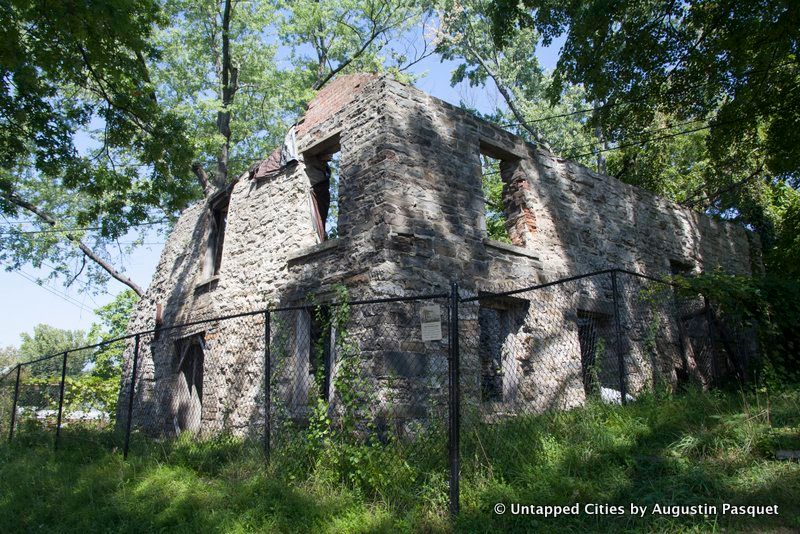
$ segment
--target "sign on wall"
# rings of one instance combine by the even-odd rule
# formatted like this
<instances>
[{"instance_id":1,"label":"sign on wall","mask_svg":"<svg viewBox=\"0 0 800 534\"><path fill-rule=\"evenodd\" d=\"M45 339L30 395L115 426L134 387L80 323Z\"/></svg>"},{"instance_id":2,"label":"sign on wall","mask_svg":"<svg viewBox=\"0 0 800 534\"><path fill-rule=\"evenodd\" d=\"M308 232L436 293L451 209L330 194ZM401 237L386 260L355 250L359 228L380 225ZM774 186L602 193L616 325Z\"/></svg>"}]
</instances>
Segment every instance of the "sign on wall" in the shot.
<instances>
[{"instance_id":1,"label":"sign on wall","mask_svg":"<svg viewBox=\"0 0 800 534\"><path fill-rule=\"evenodd\" d=\"M421 308L421 331L422 341L437 341L442 339L441 310L440 306L436 303L431 305L427 305Z\"/></svg>"}]
</instances>

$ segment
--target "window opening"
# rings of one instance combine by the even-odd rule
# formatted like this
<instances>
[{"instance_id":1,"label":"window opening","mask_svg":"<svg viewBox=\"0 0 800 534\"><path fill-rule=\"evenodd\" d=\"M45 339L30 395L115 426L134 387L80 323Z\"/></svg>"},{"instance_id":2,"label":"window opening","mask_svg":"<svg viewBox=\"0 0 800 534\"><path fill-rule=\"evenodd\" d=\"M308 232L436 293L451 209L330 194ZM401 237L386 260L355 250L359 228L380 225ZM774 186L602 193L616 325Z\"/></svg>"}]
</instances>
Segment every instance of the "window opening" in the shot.
<instances>
[{"instance_id":1,"label":"window opening","mask_svg":"<svg viewBox=\"0 0 800 534\"><path fill-rule=\"evenodd\" d=\"M582 382L587 396L596 396L600 394L601 378L601 371L610 353L608 349L606 338L603 333L610 325L610 317L605 314L578 310L577 315L578 334L581 356Z\"/></svg>"},{"instance_id":2,"label":"window opening","mask_svg":"<svg viewBox=\"0 0 800 534\"><path fill-rule=\"evenodd\" d=\"M304 153L304 159L311 186L312 220L320 242L338 237L339 204L340 162L340 150L338 136L330 140L323 142L321 146Z\"/></svg>"},{"instance_id":3,"label":"window opening","mask_svg":"<svg viewBox=\"0 0 800 534\"><path fill-rule=\"evenodd\" d=\"M176 403L176 411L174 423L178 433L186 431L196 432L200 430L203 396L204 341L200 334L177 342L177 360L176 364L177 382L174 392Z\"/></svg>"},{"instance_id":4,"label":"window opening","mask_svg":"<svg viewBox=\"0 0 800 534\"><path fill-rule=\"evenodd\" d=\"M690 275L693 271L693 267L691 263L686 262L678 260L670 260L670 269L671 275L676 276L686 276Z\"/></svg>"},{"instance_id":5,"label":"window opening","mask_svg":"<svg viewBox=\"0 0 800 534\"><path fill-rule=\"evenodd\" d=\"M309 374L316 383L321 394L326 400L329 396L330 390L332 347L332 328L330 324L330 308L322 307L311 313L309 343Z\"/></svg>"},{"instance_id":6,"label":"window opening","mask_svg":"<svg viewBox=\"0 0 800 534\"><path fill-rule=\"evenodd\" d=\"M694 270L691 263L683 261L671 259L669 262L670 266L670 273L673 277L678 276L686 277L691 276ZM676 309L680 309L680 305L681 299L673 286L672 291L672 295L673 303L676 307Z\"/></svg>"},{"instance_id":7,"label":"window opening","mask_svg":"<svg viewBox=\"0 0 800 534\"><path fill-rule=\"evenodd\" d=\"M501 298L489 298L480 301L478 320L480 332L479 342L481 398L482 402L499 402L512 400L515 385L518 373L513 367L517 350L517 338L527 313L529 301L512 297Z\"/></svg>"},{"instance_id":8,"label":"window opening","mask_svg":"<svg viewBox=\"0 0 800 534\"><path fill-rule=\"evenodd\" d=\"M227 223L227 219L229 202L229 197L226 195L211 206L210 215L210 224L203 271L208 276L215 276L219 274L222 258L222 254Z\"/></svg>"},{"instance_id":9,"label":"window opening","mask_svg":"<svg viewBox=\"0 0 800 534\"><path fill-rule=\"evenodd\" d=\"M507 226L507 214L503 199L506 188L501 175L501 160L487 155L482 151L480 157L481 161L482 187L486 209L485 215L488 238L510 244L512 243Z\"/></svg>"}]
</instances>

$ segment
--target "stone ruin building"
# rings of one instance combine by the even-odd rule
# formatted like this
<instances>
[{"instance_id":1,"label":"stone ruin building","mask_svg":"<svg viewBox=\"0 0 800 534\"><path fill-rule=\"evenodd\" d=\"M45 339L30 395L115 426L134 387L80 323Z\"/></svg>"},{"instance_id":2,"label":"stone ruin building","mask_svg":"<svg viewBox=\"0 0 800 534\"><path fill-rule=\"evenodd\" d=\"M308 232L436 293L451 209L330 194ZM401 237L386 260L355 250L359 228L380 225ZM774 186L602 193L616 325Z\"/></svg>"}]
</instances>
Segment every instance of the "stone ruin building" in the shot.
<instances>
[{"instance_id":1,"label":"stone ruin building","mask_svg":"<svg viewBox=\"0 0 800 534\"><path fill-rule=\"evenodd\" d=\"M133 332L265 308L303 304L310 293L325 302L336 284L344 285L353 299L448 293L451 281L458 281L462 296L496 293L617 266L656 277L680 271L749 274L760 269L758 242L744 228L711 218L557 156L467 112L386 76L359 74L339 77L318 93L281 148L215 196L185 209L169 236L150 287L134 312L129 328ZM548 313L520 298L485 299L460 306L462 394L467 402L531 406L534 410L579 406L586 398L581 369L581 327L607 328L608 285L604 282L551 290L548 297L562 299ZM180 328L141 338L133 418L134 427L162 433L232 429L242 434L261 430L264 419L263 317L256 316ZM420 301L354 309L350 336L361 344L364 372L380 384L379 404L394 403L393 413L409 418L424 416L423 398L446 394L447 334L439 341L420 340ZM284 312L272 322L273 350L273 396L298 418L309 405L315 323L313 311L298 309ZM481 156L499 160L509 245L488 238ZM117 420L124 420L130 381L132 347L127 347ZM682 364L672 341L660 349L669 354L661 374L673 384ZM648 367L632 336L624 362L630 369ZM538 357L539 332L547 332L549 347L563 347L544 359ZM630 373L629 393L635 394L647 385L647 373ZM513 380L485 372L491 364L513 370ZM523 348L512 354L503 347L510 343ZM331 191L333 171L338 175L338 190ZM326 362L326 374L335 372L335 362ZM329 213L336 205L338 220Z\"/></svg>"}]
</instances>

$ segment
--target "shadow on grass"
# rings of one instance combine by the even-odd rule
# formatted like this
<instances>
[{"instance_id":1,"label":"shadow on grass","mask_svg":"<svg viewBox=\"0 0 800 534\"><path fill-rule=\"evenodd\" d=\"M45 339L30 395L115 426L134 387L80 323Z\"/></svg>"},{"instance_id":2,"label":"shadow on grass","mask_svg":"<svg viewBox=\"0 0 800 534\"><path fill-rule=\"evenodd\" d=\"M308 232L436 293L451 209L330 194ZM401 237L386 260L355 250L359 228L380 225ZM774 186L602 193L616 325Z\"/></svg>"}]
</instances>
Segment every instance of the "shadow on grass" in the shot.
<instances>
[{"instance_id":1,"label":"shadow on grass","mask_svg":"<svg viewBox=\"0 0 800 534\"><path fill-rule=\"evenodd\" d=\"M580 531L589 532L712 531L721 529L743 531L797 531L800 527L800 466L774 461L771 437L777 420L791 430L792 442L800 447L800 416L795 395L778 405L770 426L766 412L755 406L743 404L745 398L735 394L688 393L674 398L647 397L624 408L594 405L579 410L538 416L494 426L473 425L464 432L465 473L462 483L462 512L456 525L459 530L471 532L510 531ZM544 505L601 504L622 505L628 511L631 503L648 507L648 513L639 519L629 515L581 515L550 518L511 515L510 503ZM722 503L741 505L778 505L780 515L754 518L721 514ZM653 506L716 504L719 515L652 515ZM501 516L493 513L495 503L505 503L507 512Z\"/></svg>"},{"instance_id":2,"label":"shadow on grass","mask_svg":"<svg viewBox=\"0 0 800 534\"><path fill-rule=\"evenodd\" d=\"M349 531L354 532L393 531L398 521L388 513L373 509L361 501L356 493L310 481L295 482L265 467L259 450L231 437L199 443L182 440L176 443L135 443L127 463L112 446L117 440L111 433L77 432L63 440L59 450L54 452L52 433L21 432L13 444L0 447L0 531L26 532L55 529L60 532L226 532L230 531L271 532Z\"/></svg>"},{"instance_id":3,"label":"shadow on grass","mask_svg":"<svg viewBox=\"0 0 800 534\"><path fill-rule=\"evenodd\" d=\"M468 418L462 428L462 513L454 524L447 523L446 449L438 436L413 448L383 448L366 452L350 445L312 450L298 438L274 452L271 466L266 466L259 446L226 435L200 442L187 439L161 442L135 436L128 461L122 461L118 437L106 431L65 429L59 451L53 451L53 432L22 428L12 444L0 444L0 531L119 532L363 532L428 531L498 532L502 531L583 532L773 531L786 532L800 530L800 465L772 460L775 446L800 449L798 395L773 400L768 415L760 402L737 394L704 394L691 392L675 398L646 397L625 407L594 405L572 411L521 418L494 425L471 424ZM779 505L780 516L751 518L724 516L581 515L553 519L493 514L494 504L570 505L576 502L630 506L723 504Z\"/></svg>"}]
</instances>

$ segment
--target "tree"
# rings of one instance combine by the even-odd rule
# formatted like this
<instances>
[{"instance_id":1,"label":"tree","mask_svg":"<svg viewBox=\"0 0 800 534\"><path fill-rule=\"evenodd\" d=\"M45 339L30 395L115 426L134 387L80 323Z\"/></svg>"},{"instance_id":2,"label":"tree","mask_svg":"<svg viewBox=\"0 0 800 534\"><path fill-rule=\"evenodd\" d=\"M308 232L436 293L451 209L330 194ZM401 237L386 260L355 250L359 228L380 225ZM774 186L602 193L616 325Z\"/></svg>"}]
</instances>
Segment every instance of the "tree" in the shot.
<instances>
[{"instance_id":1,"label":"tree","mask_svg":"<svg viewBox=\"0 0 800 534\"><path fill-rule=\"evenodd\" d=\"M153 26L164 23L158 3L152 0L127 0L47 3L33 0L13 0L0 11L0 123L0 215L27 219L34 227L24 230L12 225L0 240L0 258L12 269L29 260L41 267L43 259L59 262L52 270L64 273L69 261L79 257L89 262L99 276L111 276L141 294L141 289L110 261L105 246L134 226L150 220L151 210L171 214L184 205L192 190L187 186L189 152L182 124L176 115L159 106L148 78L147 62L157 59L150 37ZM91 130L98 146L93 150L81 150L79 139ZM84 227L97 227L89 243ZM34 242L32 231L49 237Z\"/></svg>"},{"instance_id":2,"label":"tree","mask_svg":"<svg viewBox=\"0 0 800 534\"><path fill-rule=\"evenodd\" d=\"M77 348L88 345L85 333L79 330L69 330L61 329L45 324L39 324L34 327L32 334L26 333L20 334L21 342L19 352L21 362L31 362L48 356L55 355ZM25 366L33 375L39 376L60 374L63 360L57 356L52 358ZM86 351L70 353L68 360L68 373L73 374L80 373L88 361L90 354Z\"/></svg>"},{"instance_id":3,"label":"tree","mask_svg":"<svg viewBox=\"0 0 800 534\"><path fill-rule=\"evenodd\" d=\"M25 402L30 405L55 407L59 397L52 393L59 390L63 360L58 354L68 351L65 381L65 406L68 411L86 411L95 409L114 417L120 384L125 340L114 341L126 335L128 322L134 306L140 298L130 289L118 294L110 303L95 310L100 322L92 325L88 336L82 331L63 330L44 324L36 325L32 334L22 333L20 348L0 349L0 370L4 365L4 360L13 358L9 365L14 362L37 362L23 366L24 377L23 381L26 385ZM101 343L99 347L77 351L72 349ZM57 356L41 361L35 361L50 355Z\"/></svg>"},{"instance_id":4,"label":"tree","mask_svg":"<svg viewBox=\"0 0 800 534\"><path fill-rule=\"evenodd\" d=\"M483 87L493 83L504 101L487 114L475 113L520 135L524 138L562 153L577 146L588 146L590 153L597 142L592 131L586 128L586 120L580 111L588 106L583 90L578 86L568 86L563 92L558 102L549 102L545 93L551 82L551 75L541 67L534 54L539 37L533 29L523 29L515 40L502 50L491 40L491 25L488 15L488 3L481 0L462 2L445 0L436 4L440 25L434 39L436 49L444 59L460 62L450 78L453 86L466 80L470 85ZM506 227L503 197L505 189L497 162L483 156L483 180L482 187L486 204L487 231L490 237L505 242L510 242ZM599 163L597 155L587 154L575 159L590 165Z\"/></svg>"},{"instance_id":5,"label":"tree","mask_svg":"<svg viewBox=\"0 0 800 534\"><path fill-rule=\"evenodd\" d=\"M679 118L704 118L715 115L708 143L725 155L731 143L739 142L759 128L765 129L762 141L769 170L776 175L800 171L800 157L795 149L800 138L796 125L800 111L800 94L798 90L798 38L800 34L800 9L794 1L766 0L758 2L717 2L702 0L686 3L650 0L646 2L557 2L550 0L524 0L520 3L504 0L496 0L492 9L494 37L501 44L508 44L514 37L518 28L536 28L548 44L554 37L567 34L550 95L556 99L562 83L584 83L591 99L607 103L598 114L608 133L618 135L624 129L633 130L650 127L657 112L675 115Z\"/></svg>"},{"instance_id":6,"label":"tree","mask_svg":"<svg viewBox=\"0 0 800 534\"><path fill-rule=\"evenodd\" d=\"M111 342L109 341L123 337L127 334L128 323L134 308L140 298L133 292L128 290L120 293L108 304L94 311L100 321L92 325L87 338L92 344L107 343L93 351L90 361L92 365L91 374L104 379L112 378L118 383L120 376L122 361L122 353L124 349L124 342Z\"/></svg>"},{"instance_id":7,"label":"tree","mask_svg":"<svg viewBox=\"0 0 800 534\"><path fill-rule=\"evenodd\" d=\"M112 302L95 310L100 321L91 326L88 338L92 344L104 343L92 351L82 373L68 375L66 388L65 403L72 410L80 410L84 411L95 409L107 414L110 419L115 416L122 371L123 353L126 345L125 341L112 341L126 335L129 319L135 305L139 298L133 291L123 291L116 296Z\"/></svg>"},{"instance_id":8,"label":"tree","mask_svg":"<svg viewBox=\"0 0 800 534\"><path fill-rule=\"evenodd\" d=\"M165 229L187 203L212 196L277 146L312 94L335 75L350 69L391 67L404 58L387 49L391 61L378 55L397 34L408 29L425 9L396 0L339 0L328 2L240 2L233 0L120 0L53 7L30 0L17 0L0 15L6 42L15 46L1 51L4 99L0 104L6 145L0 146L0 156L7 155L0 170L0 215L27 219L0 233L0 260L11 270L30 263L71 284L80 273L88 274L87 286L102 287L111 276L141 295L144 290L119 267L129 245L117 240L131 230L139 232L134 247L148 229ZM312 68L306 53L310 43L316 58Z\"/></svg>"},{"instance_id":9,"label":"tree","mask_svg":"<svg viewBox=\"0 0 800 534\"><path fill-rule=\"evenodd\" d=\"M167 12L177 23L159 32L158 41L164 52L163 60L154 69L154 78L160 99L192 123L189 133L196 154L192 168L207 198L226 186L257 160L262 159L281 143L286 132L313 94L338 73L355 68L374 70L384 66L377 54L396 32L403 31L421 11L397 0L356 0L240 3L230 0L173 0L166 3ZM280 43L286 47L288 68L281 68L277 52ZM313 58L306 53L306 48L314 51Z\"/></svg>"},{"instance_id":10,"label":"tree","mask_svg":"<svg viewBox=\"0 0 800 534\"><path fill-rule=\"evenodd\" d=\"M491 39L491 22L488 15L490 4L482 0L459 2L444 0L437 7L441 24L435 39L437 50L444 59L460 62L451 77L451 86L467 80L471 86L485 87L488 82L495 86L503 99L505 109L499 106L484 118L499 124L538 144L546 146L561 154L568 153L578 146L588 146L590 153L597 142L594 132L586 127L587 121L583 110L590 106L580 85L565 86L558 99L548 100L546 91L552 84L552 75L542 68L534 54L540 38L534 29L525 28L502 50ZM590 165L596 165L597 157L579 156L577 160Z\"/></svg>"},{"instance_id":11,"label":"tree","mask_svg":"<svg viewBox=\"0 0 800 534\"><path fill-rule=\"evenodd\" d=\"M18 363L20 359L19 348L12 346L8 346L0 349L0 375L6 372Z\"/></svg>"},{"instance_id":12,"label":"tree","mask_svg":"<svg viewBox=\"0 0 800 534\"><path fill-rule=\"evenodd\" d=\"M395 0L345 0L322 2L315 0L296 0L291 2L283 1L278 3L284 16L279 26L279 34L283 42L292 48L292 61L306 74L307 82L313 90L318 90L339 73L348 70L383 70L385 61L378 53L388 49L389 43L420 21L421 16L429 9L428 1L413 3ZM405 57L396 55L394 68L402 69ZM303 49L311 46L313 54L304 53Z\"/></svg>"},{"instance_id":13,"label":"tree","mask_svg":"<svg viewBox=\"0 0 800 534\"><path fill-rule=\"evenodd\" d=\"M694 175L694 191L677 188L686 204L709 213L731 218L758 230L764 242L768 266L780 264L783 251L777 248L775 207L769 202L780 194L774 189L784 183L796 188L800 169L800 153L796 149L800 136L800 73L797 53L800 34L800 8L795 2L768 0L757 2L718 2L699 0L692 2L555 2L551 0L493 1L493 33L497 43L511 46L518 31L539 31L545 44L562 35L566 37L548 96L556 102L565 84L583 84L589 101L601 102L590 121L614 147L627 150L615 170L625 181L663 184L663 173L657 172L645 181L630 172L646 160L656 161L675 148L679 160L689 146L663 141L702 132L702 148L696 159L704 172Z\"/></svg>"}]
</instances>

